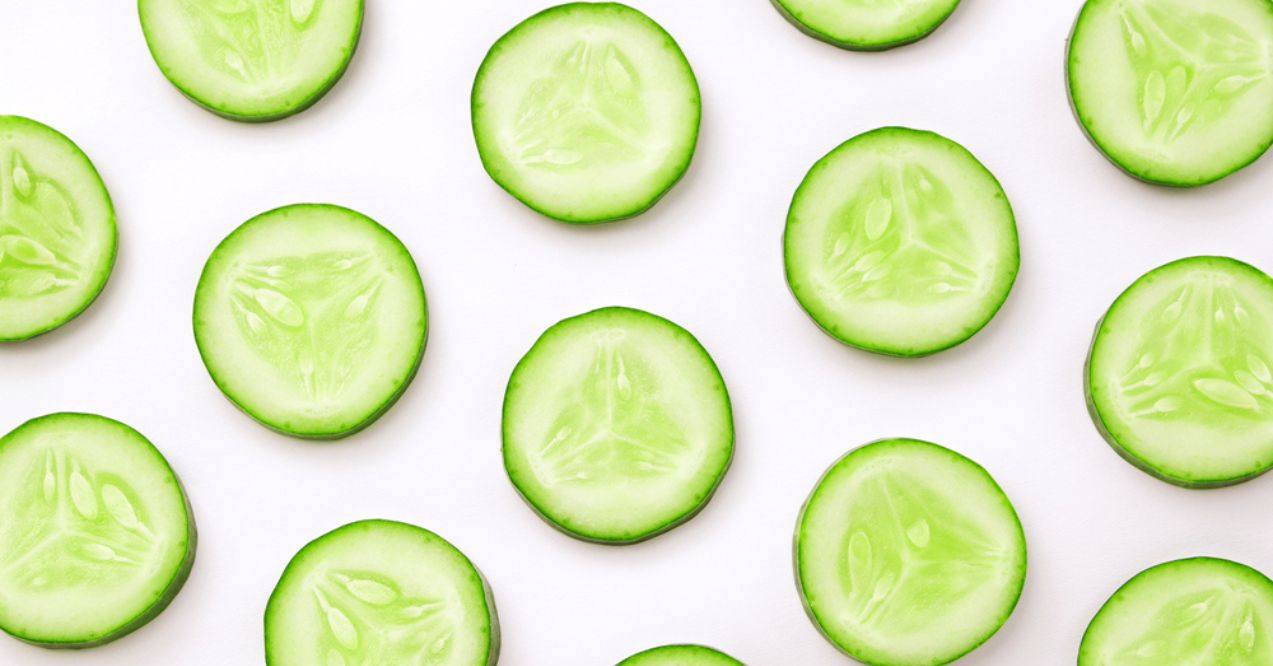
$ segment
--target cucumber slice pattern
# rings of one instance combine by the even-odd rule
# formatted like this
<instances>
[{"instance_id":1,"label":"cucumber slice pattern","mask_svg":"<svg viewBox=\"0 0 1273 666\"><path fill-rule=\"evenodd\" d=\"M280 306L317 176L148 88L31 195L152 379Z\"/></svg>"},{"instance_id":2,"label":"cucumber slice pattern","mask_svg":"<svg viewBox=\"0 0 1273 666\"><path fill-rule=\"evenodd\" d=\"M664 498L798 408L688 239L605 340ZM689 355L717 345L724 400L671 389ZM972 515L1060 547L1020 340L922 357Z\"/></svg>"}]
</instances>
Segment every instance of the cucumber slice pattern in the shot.
<instances>
[{"instance_id":1,"label":"cucumber slice pattern","mask_svg":"<svg viewBox=\"0 0 1273 666\"><path fill-rule=\"evenodd\" d=\"M1195 664L1211 666L1259 666L1273 663L1273 581L1254 569L1235 562L1212 558L1194 558L1165 563L1143 571L1121 587L1098 612L1085 633L1078 658L1078 666L1154 666Z\"/></svg>"},{"instance_id":2,"label":"cucumber slice pattern","mask_svg":"<svg viewBox=\"0 0 1273 666\"><path fill-rule=\"evenodd\" d=\"M359 40L364 10L363 0L138 0L139 17L151 53L160 70L184 95L214 113L231 119L254 122L273 120L295 114L311 106L331 88L346 70Z\"/></svg>"},{"instance_id":3,"label":"cucumber slice pattern","mask_svg":"<svg viewBox=\"0 0 1273 666\"><path fill-rule=\"evenodd\" d=\"M425 296L417 268L407 249L392 233L363 214L328 204L298 204L269 211L244 223L216 248L204 269L195 299L194 326L198 348L213 379L232 402L264 425L297 437L326 438L346 436L371 424L397 400L412 379L423 355L427 328Z\"/></svg>"},{"instance_id":4,"label":"cucumber slice pattern","mask_svg":"<svg viewBox=\"0 0 1273 666\"><path fill-rule=\"evenodd\" d=\"M266 662L271 666L376 666L392 664L429 664L433 666L494 666L498 659L499 631L493 596L484 578L469 560L451 544L430 531L408 524L383 520L366 520L343 526L309 543L291 560L269 600L265 615Z\"/></svg>"},{"instance_id":5,"label":"cucumber slice pattern","mask_svg":"<svg viewBox=\"0 0 1273 666\"><path fill-rule=\"evenodd\" d=\"M41 123L19 116L0 116L0 342L25 340L61 326L86 309L103 289L114 264L117 240L114 208L103 182L87 156L67 137Z\"/></svg>"},{"instance_id":6,"label":"cucumber slice pattern","mask_svg":"<svg viewBox=\"0 0 1273 666\"><path fill-rule=\"evenodd\" d=\"M1019 270L1019 249L1015 220L1009 201L995 178L962 146L931 132L889 126L862 134L844 143L814 165L793 197L784 237L786 277L797 300L820 327L844 343L873 352L908 357L928 355L963 343L986 325L1004 304Z\"/></svg>"},{"instance_id":7,"label":"cucumber slice pattern","mask_svg":"<svg viewBox=\"0 0 1273 666\"><path fill-rule=\"evenodd\" d=\"M472 121L476 142L484 167L498 185L537 212L563 222L584 224L612 221L638 215L654 205L686 172L697 142L701 112L700 90L690 65L672 37L654 21L637 10L618 3L573 3L550 8L524 21L496 42L480 67L472 93Z\"/></svg>"},{"instance_id":8,"label":"cucumber slice pattern","mask_svg":"<svg viewBox=\"0 0 1273 666\"><path fill-rule=\"evenodd\" d=\"M1131 463L1162 480L1188 487L1213 487L1233 484L1258 476L1273 467L1273 325L1273 279L1256 268L1227 257L1194 257L1170 263L1142 276L1116 300L1097 328L1085 375L1088 405L1095 424L1115 450Z\"/></svg>"},{"instance_id":9,"label":"cucumber slice pattern","mask_svg":"<svg viewBox=\"0 0 1273 666\"><path fill-rule=\"evenodd\" d=\"M503 409L503 457L510 479L523 498L548 522L571 536L595 542L621 544L646 540L685 522L705 506L725 474L733 454L733 421L726 384L708 353L688 331L663 318L639 310L611 307L564 320L548 329L521 360L510 378Z\"/></svg>"},{"instance_id":10,"label":"cucumber slice pattern","mask_svg":"<svg viewBox=\"0 0 1273 666\"><path fill-rule=\"evenodd\" d=\"M1257 160L1273 143L1273 57L1268 46L1273 40L1273 5L1267 0L1087 0L1071 35L1068 59L1068 83L1071 100L1079 123L1098 149L1131 176L1153 183L1174 186L1198 186L1219 180Z\"/></svg>"},{"instance_id":11,"label":"cucumber slice pattern","mask_svg":"<svg viewBox=\"0 0 1273 666\"><path fill-rule=\"evenodd\" d=\"M935 444L908 439L879 440L849 453L826 472L805 504L798 523L795 544L796 581L809 616L828 640L854 659L877 666L932 666L948 663L974 650L998 631L1014 609L1023 587L1026 570L1026 546L1021 526L1008 498L985 470L971 460Z\"/></svg>"},{"instance_id":12,"label":"cucumber slice pattern","mask_svg":"<svg viewBox=\"0 0 1273 666\"><path fill-rule=\"evenodd\" d=\"M916 42L936 30L958 8L959 0L772 0L780 12L805 33L842 48L865 51L878 51Z\"/></svg>"},{"instance_id":13,"label":"cucumber slice pattern","mask_svg":"<svg viewBox=\"0 0 1273 666\"><path fill-rule=\"evenodd\" d=\"M640 652L620 662L617 666L744 666L741 662L712 648L695 645L669 645Z\"/></svg>"},{"instance_id":14,"label":"cucumber slice pattern","mask_svg":"<svg viewBox=\"0 0 1273 666\"><path fill-rule=\"evenodd\" d=\"M122 423L96 415L61 413L30 420L0 439L0 514L6 517L0 524L0 629L20 639L44 647L84 648L110 642L148 623L172 601L189 575L195 555L196 537L193 517L177 477L161 454L139 433Z\"/></svg>"}]
</instances>

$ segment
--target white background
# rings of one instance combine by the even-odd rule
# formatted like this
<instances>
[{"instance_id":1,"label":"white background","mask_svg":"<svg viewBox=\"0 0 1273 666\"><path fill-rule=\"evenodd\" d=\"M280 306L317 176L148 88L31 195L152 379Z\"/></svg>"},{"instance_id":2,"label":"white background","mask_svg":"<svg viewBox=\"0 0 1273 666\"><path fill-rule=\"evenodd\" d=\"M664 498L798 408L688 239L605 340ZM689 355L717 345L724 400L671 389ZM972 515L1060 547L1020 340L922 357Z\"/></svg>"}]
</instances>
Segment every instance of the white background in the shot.
<instances>
[{"instance_id":1,"label":"white background","mask_svg":"<svg viewBox=\"0 0 1273 666\"><path fill-rule=\"evenodd\" d=\"M1063 83L1063 46L1080 1L969 0L929 40L882 55L848 53L803 36L763 0L630 0L676 36L700 77L705 107L702 139L687 178L648 215L600 228L572 228L539 217L500 191L482 171L471 137L468 102L472 77L489 44L546 0L370 1L361 45L348 73L319 105L290 120L252 127L215 117L186 100L162 78L146 50L132 1L0 0L0 112L31 116L64 131L92 157L115 199L121 239L119 262L102 298L80 319L38 340L0 347L0 432L53 410L94 411L126 421L154 440L183 478L197 515L201 541L192 577L170 608L144 629L108 646L77 653L48 651L0 639L0 665L234 665L263 663L261 617L267 597L289 557L309 539L356 518L391 517L431 528L464 550L492 581L504 632L503 665L604 666L646 647L680 640L713 644L753 666L847 664L807 621L791 581L790 542L797 509L824 468L852 447L883 436L917 436L943 443L983 463L1011 496L1028 532L1031 566L1021 606L997 636L962 663L984 666L1072 664L1085 623L1116 587L1141 568L1173 558L1212 553L1273 571L1273 477L1218 491L1186 491L1152 479L1120 460L1094 431L1084 408L1080 373L1093 325L1114 297L1144 271L1185 255L1222 252L1273 269L1273 158L1205 190L1167 191L1126 178L1091 148L1070 116ZM611 303L646 308L687 326L715 356L734 398L738 437L735 463L711 505L695 520L646 544L618 549L577 542L552 530L524 506L506 479L499 457L500 404L509 371L538 335L558 319ZM216 389L198 360L190 326L191 299L202 264L215 244L244 219L277 205L309 201L337 202L367 213L401 236L421 267L431 307L430 339L420 374L397 406L371 428L342 442L312 444L271 433L237 411ZM798 308L783 280L779 240L790 195L814 160L856 133L888 123L936 130L964 144L1000 178L1016 209L1023 243L1022 273L1008 304L987 329L963 346L926 360L888 360L845 347L821 333Z\"/></svg>"}]
</instances>

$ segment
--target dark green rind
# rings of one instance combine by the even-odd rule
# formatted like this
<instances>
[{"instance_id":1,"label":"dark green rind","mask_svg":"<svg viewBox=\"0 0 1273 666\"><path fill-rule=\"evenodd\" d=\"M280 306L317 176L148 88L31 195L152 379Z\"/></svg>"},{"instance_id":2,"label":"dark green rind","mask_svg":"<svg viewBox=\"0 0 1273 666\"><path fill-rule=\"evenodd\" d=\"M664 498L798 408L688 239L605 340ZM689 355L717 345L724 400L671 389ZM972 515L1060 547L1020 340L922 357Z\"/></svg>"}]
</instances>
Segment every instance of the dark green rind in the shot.
<instances>
[{"instance_id":1,"label":"dark green rind","mask_svg":"<svg viewBox=\"0 0 1273 666\"><path fill-rule=\"evenodd\" d=\"M676 323L654 314L633 308L611 306L570 317L555 324L544 333L515 367L508 382L502 409L502 445L501 449L505 470L518 494L531 509L552 527L567 535L583 541L604 545L622 546L646 541L669 531L691 520L707 506L722 482L732 464L735 446L735 434L732 405L724 379L711 356L694 335ZM716 477L700 501L684 513L647 532L624 536L614 536L595 534L572 528L546 512L523 489L511 467L507 450L510 394L524 365L534 356L535 348L562 325L571 321L606 311L620 311L645 317L664 325L669 325L686 338L702 355L714 372L720 384L729 427L728 440L729 451L725 461Z\"/></svg>"},{"instance_id":2,"label":"dark green rind","mask_svg":"<svg viewBox=\"0 0 1273 666\"><path fill-rule=\"evenodd\" d=\"M264 123L282 119L302 112L313 106L333 88L347 70L353 58L360 40L362 26L365 18L365 1L359 0L359 12L348 47L348 51L341 65L336 69L310 93L295 105L271 113L255 115L238 113L204 101L178 83L167 67L157 57L144 21L140 20L144 37L153 60L164 76L182 95L211 113L230 120L248 123ZM138 14L140 19L142 15L142 5L150 0L138 0Z\"/></svg>"},{"instance_id":3,"label":"dark green rind","mask_svg":"<svg viewBox=\"0 0 1273 666\"><path fill-rule=\"evenodd\" d=\"M389 410L403 395L415 377L421 364L427 345L429 322L427 299L417 266L408 249L392 232L369 217L351 209L332 204L294 204L276 208L257 215L242 224L218 244L201 274L195 296L192 320L195 340L201 359L211 378L225 397L241 411L262 425L281 434L298 438L318 441L339 439L353 435L369 427ZM396 244L413 269L423 306L423 330L420 337L419 350L412 365L405 374L396 391L366 417L353 424L334 432L306 432L289 428L286 424L272 422L257 414L247 405L239 401L216 375L206 351L199 342L199 329L212 324L205 322L201 323L198 317L198 303L205 289L204 282L213 258L230 239L253 222L277 212L298 207L331 209L354 216L373 225L375 229L389 238Z\"/></svg>"},{"instance_id":4,"label":"dark green rind","mask_svg":"<svg viewBox=\"0 0 1273 666\"><path fill-rule=\"evenodd\" d=\"M1150 567L1138 573L1118 588L1102 606L1095 615L1085 631L1080 645L1078 657L1078 666L1103 666L1098 664L1087 661L1088 642L1091 637L1094 626L1107 609L1122 595L1123 591L1144 576L1161 568L1175 568L1181 565L1197 562L1204 562L1231 567L1247 575L1253 574L1267 583L1273 596L1273 581L1260 571L1246 565L1233 561L1221 558L1201 556L1171 561Z\"/></svg>"},{"instance_id":5,"label":"dark green rind","mask_svg":"<svg viewBox=\"0 0 1273 666\"><path fill-rule=\"evenodd\" d=\"M1020 240L1014 212L1011 203L997 178L969 151L960 144L934 132L895 126L888 126L862 133L844 142L818 160L806 175L793 196L789 210L783 237L784 270L788 286L801 308L819 328L833 338L849 346L875 354L900 358L921 358L942 352L965 343L991 323L1010 297L1020 270ZM817 171L825 168L825 164L843 149L856 142L878 133L916 133L936 138L968 155L996 185L1008 209L1012 224L1014 252L1011 257L1013 269L1008 280L1009 286L1002 299L989 311L985 321L947 342L933 348L888 348L860 340L836 327L821 321L802 295L802 288L793 283L792 271L796 260L791 252L787 237L794 219L792 212L806 187Z\"/></svg>"},{"instance_id":6,"label":"dark green rind","mask_svg":"<svg viewBox=\"0 0 1273 666\"><path fill-rule=\"evenodd\" d=\"M1138 285L1163 270L1183 262L1203 258L1231 264L1237 269L1252 271L1273 284L1273 278L1253 266L1229 257L1206 256L1180 259L1158 267L1143 275L1123 291L1097 323L1083 371L1085 402L1094 425L1103 438L1120 457L1142 471L1160 480L1183 488L1200 490L1220 488L1240 484L1262 475L1273 469L1273 460L1266 466L1236 477L1211 479L1199 478L1183 473L1176 473L1156 466L1123 446L1107 425L1092 394L1092 360L1107 317L1128 295Z\"/></svg>"},{"instance_id":7,"label":"dark green rind","mask_svg":"<svg viewBox=\"0 0 1273 666\"><path fill-rule=\"evenodd\" d=\"M722 652L706 646L686 644L678 644L676 645L668 645L649 649L633 655L620 662L617 666L641 666L647 659L659 657L663 652L692 653L698 658L712 659L720 663L727 663L736 666L744 666L741 662Z\"/></svg>"},{"instance_id":8,"label":"dark green rind","mask_svg":"<svg viewBox=\"0 0 1273 666\"><path fill-rule=\"evenodd\" d=\"M484 169L493 181L508 194L540 215L563 223L584 226L616 222L633 218L645 213L661 200L687 173L696 150L701 128L702 110L701 91L691 65L676 41L662 26L640 11L620 3L606 2L599 3L585 2L574 2L545 9L523 21L499 38L488 52L479 67L470 96L470 118L479 155ZM481 104L478 98L478 90L483 82L488 65L507 40L523 28L555 13L569 10L582 5L606 5L634 11L646 18L650 26L662 34L682 61L685 71L694 87L694 96L698 113L695 120L693 133L688 142L685 156L677 168L677 173L662 189L646 201L631 209L617 212L609 216L598 218L579 217L550 211L545 207L537 205L505 184L497 174L487 154L495 149L483 150L483 133L479 128L477 112Z\"/></svg>"},{"instance_id":9,"label":"dark green rind","mask_svg":"<svg viewBox=\"0 0 1273 666\"><path fill-rule=\"evenodd\" d=\"M1024 589L1028 566L1028 549L1023 528L1019 518L1009 498L987 470L976 462L950 449L927 441L903 438L891 438L874 441L852 450L840 458L825 471L802 506L797 521L797 526L793 546L793 566L797 591L806 614L820 634L830 643L846 655L868 666L897 666L889 662L873 661L854 653L854 646L841 645L826 629L807 600L800 562L800 544L804 531L804 521L809 507L816 498L830 474L847 461L850 457L871 447L884 446L895 443L912 443L916 442L934 447L948 454L957 461L971 466L981 473L997 491L1004 504L1010 511L1016 522L1023 557L1017 594L998 624L986 635L962 652L946 659L933 661L930 666L940 666L951 663L971 653L986 643L998 632L1011 616L1019 602Z\"/></svg>"},{"instance_id":10,"label":"dark green rind","mask_svg":"<svg viewBox=\"0 0 1273 666\"><path fill-rule=\"evenodd\" d=\"M837 47L848 50L863 52L877 52L884 51L914 43L930 35L946 22L959 6L959 1L954 2L949 11L929 27L917 31L897 39L878 43L862 42L853 42L838 39L803 22L789 9L783 4L783 0L770 0L776 9L791 23L798 29L805 34Z\"/></svg>"},{"instance_id":11,"label":"dark green rind","mask_svg":"<svg viewBox=\"0 0 1273 666\"><path fill-rule=\"evenodd\" d=\"M489 637L487 658L484 663L487 666L497 666L501 644L501 635L493 591L486 578L465 554L444 538L424 528L404 522L382 519L366 519L347 524L333 530L309 542L289 561L268 600L263 619L266 664L271 663L271 650L275 642L271 640L269 628L269 618L271 610L278 601L278 596L281 585L299 564L307 551L326 540L336 536L347 530L352 530L371 524L379 524L412 531L421 532L449 548L468 564L482 585L489 624Z\"/></svg>"},{"instance_id":12,"label":"dark green rind","mask_svg":"<svg viewBox=\"0 0 1273 666\"><path fill-rule=\"evenodd\" d=\"M56 649L82 649L100 646L117 640L143 627L163 612L177 596L191 573L196 555L198 538L194 515L187 495L180 479L164 457L153 444L133 428L113 419L94 414L65 412L51 414L29 420L0 439L0 448L6 443L14 433L30 425L47 420L57 420L69 417L76 419L86 417L103 421L126 430L140 442L145 444L167 469L176 482L182 497L186 514L187 526L186 553L184 558L162 593L150 607L115 630L99 636L87 637L83 641L63 642L42 640L37 637L22 635L2 626L0 630L23 642L43 648Z\"/></svg>"},{"instance_id":13,"label":"dark green rind","mask_svg":"<svg viewBox=\"0 0 1273 666\"><path fill-rule=\"evenodd\" d=\"M1075 94L1074 72L1076 60L1074 49L1075 38L1093 1L1087 0L1080 12L1067 39L1066 54L1066 80L1067 96L1074 116L1085 137L1109 162L1129 176L1146 183L1165 187L1185 189L1209 185L1224 179L1244 169L1260 159L1273 145L1273 136L1269 136L1269 142L1252 154L1250 158L1228 170L1215 175L1203 176L1193 180L1173 180L1155 177L1148 172L1117 160L1111 152L1090 129L1081 110L1082 102Z\"/></svg>"},{"instance_id":14,"label":"dark green rind","mask_svg":"<svg viewBox=\"0 0 1273 666\"><path fill-rule=\"evenodd\" d=\"M84 164L94 176L106 201L109 212L108 224L111 236L108 261L99 278L95 288L79 307L62 318L28 333L13 337L0 337L0 343L25 341L59 328L79 316L98 298L105 287L113 270L118 250L118 234L117 221L112 200L99 173L85 153L70 139L57 130L32 119L13 115L0 117L0 124L14 122L20 125L25 124L52 132L66 142L82 160Z\"/></svg>"}]
</instances>

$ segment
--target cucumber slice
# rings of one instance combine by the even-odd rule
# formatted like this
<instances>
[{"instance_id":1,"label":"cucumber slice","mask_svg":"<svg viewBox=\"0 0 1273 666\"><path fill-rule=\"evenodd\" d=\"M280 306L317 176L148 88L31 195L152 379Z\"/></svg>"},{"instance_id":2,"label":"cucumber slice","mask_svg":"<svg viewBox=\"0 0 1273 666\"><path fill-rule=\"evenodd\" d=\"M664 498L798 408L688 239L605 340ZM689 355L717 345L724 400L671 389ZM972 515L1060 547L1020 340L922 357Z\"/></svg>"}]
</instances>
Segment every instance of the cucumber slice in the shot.
<instances>
[{"instance_id":1,"label":"cucumber slice","mask_svg":"<svg viewBox=\"0 0 1273 666\"><path fill-rule=\"evenodd\" d=\"M1069 94L1078 121L1093 143L1115 164L1134 177L1156 184L1185 187L1202 185L1222 179L1255 161L1273 144L1273 61L1268 46L1273 40L1273 5L1267 0L1087 0L1071 34L1067 64Z\"/></svg>"},{"instance_id":2,"label":"cucumber slice","mask_svg":"<svg viewBox=\"0 0 1273 666\"><path fill-rule=\"evenodd\" d=\"M493 596L483 576L459 550L432 532L412 525L384 520L366 520L345 525L310 542L290 561L270 598L265 613L266 662L271 666L372 666L396 664L428 664L432 666L495 666L499 650L499 630Z\"/></svg>"},{"instance_id":3,"label":"cucumber slice","mask_svg":"<svg viewBox=\"0 0 1273 666\"><path fill-rule=\"evenodd\" d=\"M195 557L196 537L193 516L178 479L160 452L138 432L115 420L88 414L58 413L28 421L0 439L0 539L0 629L24 641L45 647L84 648L111 642L145 625L171 603L188 577Z\"/></svg>"},{"instance_id":4,"label":"cucumber slice","mask_svg":"<svg viewBox=\"0 0 1273 666\"><path fill-rule=\"evenodd\" d=\"M477 146L484 167L498 185L537 212L563 222L585 224L612 221L640 214L655 204L685 173L696 147L701 113L700 90L690 65L672 37L644 13L618 3L573 3L550 8L522 22L494 44L478 71L472 93L472 123Z\"/></svg>"},{"instance_id":5,"label":"cucumber slice","mask_svg":"<svg viewBox=\"0 0 1273 666\"><path fill-rule=\"evenodd\" d=\"M639 310L611 307L567 319L549 328L515 367L508 384L503 411L503 458L508 475L521 496L549 523L573 537L602 543L623 544L649 539L686 522L705 506L722 479L733 456L734 435L731 407L724 381L708 353L688 331L665 319Z\"/></svg>"},{"instance_id":6,"label":"cucumber slice","mask_svg":"<svg viewBox=\"0 0 1273 666\"><path fill-rule=\"evenodd\" d=\"M16 116L0 116L0 342L25 340L61 326L86 309L103 289L115 261L117 240L114 208L103 182L87 156L69 138L36 121Z\"/></svg>"},{"instance_id":7,"label":"cucumber slice","mask_svg":"<svg viewBox=\"0 0 1273 666\"><path fill-rule=\"evenodd\" d=\"M1141 469L1168 482L1187 487L1214 487L1234 484L1258 476L1273 467L1273 325L1273 279L1250 265L1225 257L1194 257L1173 262L1147 273L1120 295L1100 322L1089 353L1085 378L1088 408L1099 431L1120 455Z\"/></svg>"},{"instance_id":8,"label":"cucumber slice","mask_svg":"<svg viewBox=\"0 0 1273 666\"><path fill-rule=\"evenodd\" d=\"M1082 642L1078 660L1079 666L1165 666L1169 665L1254 666L1273 664L1273 582L1260 572L1236 562L1206 557L1180 560L1157 565L1133 577L1108 600L1089 625Z\"/></svg>"},{"instance_id":9,"label":"cucumber slice","mask_svg":"<svg viewBox=\"0 0 1273 666\"><path fill-rule=\"evenodd\" d=\"M796 299L821 328L844 343L873 352L908 357L928 355L963 343L986 325L1004 304L1019 270L1019 247L1014 215L1007 198L994 176L962 146L934 133L889 126L862 134L841 145L815 164L793 196L784 238L786 276Z\"/></svg>"},{"instance_id":10,"label":"cucumber slice","mask_svg":"<svg viewBox=\"0 0 1273 666\"><path fill-rule=\"evenodd\" d=\"M235 120L254 122L274 120L295 114L316 103L342 76L352 57L360 35L364 9L364 0L137 0L140 20L151 55L166 78L187 97L214 113Z\"/></svg>"},{"instance_id":11,"label":"cucumber slice","mask_svg":"<svg viewBox=\"0 0 1273 666\"><path fill-rule=\"evenodd\" d=\"M799 518L795 543L797 585L809 615L824 636L852 658L877 666L933 666L948 663L974 650L995 634L1015 609L1026 575L1026 545L1021 525L1008 498L983 467L957 453L931 443L908 439L881 440L848 453L826 472L807 501Z\"/></svg>"},{"instance_id":12,"label":"cucumber slice","mask_svg":"<svg viewBox=\"0 0 1273 666\"><path fill-rule=\"evenodd\" d=\"M268 211L242 224L215 249L202 274L194 301L194 332L202 358L214 381L232 402L264 425L290 435L309 438L333 438L348 435L370 425L398 399L413 378L423 354L427 330L426 300L420 276L408 251L392 233L369 218L349 209L327 204L299 204Z\"/></svg>"},{"instance_id":13,"label":"cucumber slice","mask_svg":"<svg viewBox=\"0 0 1273 666\"><path fill-rule=\"evenodd\" d=\"M618 666L744 666L740 661L709 647L694 645L669 645L640 652L622 661Z\"/></svg>"},{"instance_id":14,"label":"cucumber slice","mask_svg":"<svg viewBox=\"0 0 1273 666\"><path fill-rule=\"evenodd\" d=\"M772 0L776 7L798 28L809 35L842 48L864 51L878 51L916 42L936 30L958 7L960 0Z\"/></svg>"}]
</instances>

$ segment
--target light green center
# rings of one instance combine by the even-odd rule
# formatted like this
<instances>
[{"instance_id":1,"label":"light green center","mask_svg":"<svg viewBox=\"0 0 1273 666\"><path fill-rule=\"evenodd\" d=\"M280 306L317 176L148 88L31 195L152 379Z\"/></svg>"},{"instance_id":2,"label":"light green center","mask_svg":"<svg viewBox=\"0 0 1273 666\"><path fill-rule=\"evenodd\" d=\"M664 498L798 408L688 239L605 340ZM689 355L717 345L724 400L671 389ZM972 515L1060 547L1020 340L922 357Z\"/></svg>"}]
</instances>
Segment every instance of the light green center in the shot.
<instances>
[{"instance_id":1,"label":"light green center","mask_svg":"<svg viewBox=\"0 0 1273 666\"><path fill-rule=\"evenodd\" d=\"M1259 639L1255 607L1244 595L1219 587L1213 589L1182 595L1165 604L1154 616L1152 622L1119 650L1111 662L1123 666L1161 666L1165 664L1194 664L1212 666L1244 666L1273 663L1273 658L1262 645L1267 642Z\"/></svg>"},{"instance_id":2,"label":"light green center","mask_svg":"<svg viewBox=\"0 0 1273 666\"><path fill-rule=\"evenodd\" d=\"M223 72L249 83L259 83L286 75L297 57L304 33L310 28L323 0L182 0L195 42L206 61Z\"/></svg>"},{"instance_id":3,"label":"light green center","mask_svg":"<svg viewBox=\"0 0 1273 666\"><path fill-rule=\"evenodd\" d=\"M0 299L20 299L37 297L57 292L78 284L82 270L78 255L84 235L83 224L72 198L62 184L51 177L34 171L18 150L0 150Z\"/></svg>"},{"instance_id":4,"label":"light green center","mask_svg":"<svg viewBox=\"0 0 1273 666\"><path fill-rule=\"evenodd\" d=\"M366 571L349 572L321 571L313 574L310 585L315 602L314 608L324 629L320 639L320 666L382 666L388 664L446 664L453 647L454 623L448 612L448 605L442 600L406 596L396 582L383 574Z\"/></svg>"}]
</instances>

